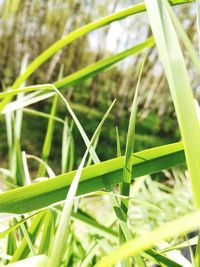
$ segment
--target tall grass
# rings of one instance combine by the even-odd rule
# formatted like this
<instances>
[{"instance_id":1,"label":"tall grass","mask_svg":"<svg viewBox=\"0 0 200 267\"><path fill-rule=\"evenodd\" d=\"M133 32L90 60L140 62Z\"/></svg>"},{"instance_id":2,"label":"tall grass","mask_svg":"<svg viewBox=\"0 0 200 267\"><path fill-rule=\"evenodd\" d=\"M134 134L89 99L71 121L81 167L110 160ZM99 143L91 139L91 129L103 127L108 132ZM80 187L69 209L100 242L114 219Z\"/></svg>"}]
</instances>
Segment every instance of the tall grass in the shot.
<instances>
[{"instance_id":1,"label":"tall grass","mask_svg":"<svg viewBox=\"0 0 200 267\"><path fill-rule=\"evenodd\" d=\"M10 170L3 170L7 173L7 186L9 190L0 194L0 212L13 214L8 228L0 233L0 238L7 237L7 247L2 258L2 264L10 266L79 266L128 266L147 267L153 263L175 267L186 266L177 259L170 256L167 251L183 247L184 235L198 228L200 221L200 179L200 130L191 87L184 59L177 35L181 38L195 66L199 69L199 60L195 51L168 1L145 0L145 2L110 15L77 29L48 48L26 67L24 62L21 74L10 89L0 93L0 109L6 120L10 165ZM68 102L60 91L68 88L102 72L129 56L143 52L155 44L167 78L179 125L182 141L133 153L137 106L141 75L145 61L143 61L138 80L130 116L127 137L125 156L121 156L120 139L117 128L117 157L100 163L96 150L103 125L112 109L114 102L105 114L90 141L81 123ZM78 71L51 84L25 86L26 81L40 66L61 49L85 34L116 21L146 11L147 13L153 36L127 50L97 62ZM129 207L131 200L141 203L151 208L151 213L164 211L160 208L145 202L131 197L130 190L133 183L133 190L137 190L137 184L144 185L144 180L137 178L187 163L194 202L194 211L180 218L172 219L167 223L141 235L131 232L129 220ZM22 152L20 147L21 127L24 112L49 120L40 158ZM81 206L83 199L92 200L95 195L108 197L112 212L112 222L102 217L102 223L98 221L91 215L86 213ZM48 159L52 148L55 123L62 125L61 174L56 176L48 164ZM72 171L75 158L74 154L73 127L77 128L85 144L85 152L77 170ZM53 96L52 107L49 114L27 108L27 106L35 103ZM36 181L31 180L28 166L28 159L33 159L40 163ZM90 234L90 240L76 233L77 221L81 224L86 225ZM60 118L56 116L56 108L62 101L66 108L66 118ZM188 266L200 266L199 240L198 244L194 262ZM164 240L169 240L166 250L161 250L158 243ZM178 0L170 3L175 5L192 2ZM178 236L175 246L169 241ZM68 115L73 121L69 126Z\"/></svg>"}]
</instances>

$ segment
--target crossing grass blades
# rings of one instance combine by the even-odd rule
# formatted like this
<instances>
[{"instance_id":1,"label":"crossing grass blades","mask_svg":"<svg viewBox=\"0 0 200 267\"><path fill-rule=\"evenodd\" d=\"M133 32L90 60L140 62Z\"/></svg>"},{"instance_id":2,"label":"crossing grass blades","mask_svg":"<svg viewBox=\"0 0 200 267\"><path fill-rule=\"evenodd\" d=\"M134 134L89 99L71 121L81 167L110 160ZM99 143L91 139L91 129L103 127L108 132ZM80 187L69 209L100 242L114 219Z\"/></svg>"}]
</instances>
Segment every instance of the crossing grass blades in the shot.
<instances>
[{"instance_id":1,"label":"crossing grass blades","mask_svg":"<svg viewBox=\"0 0 200 267\"><path fill-rule=\"evenodd\" d=\"M200 129L191 86L179 41L180 38L195 67L200 71L199 58L181 24L173 11L173 5L189 4L193 1L181 0L163 1L145 0L145 2L122 10L77 29L55 43L28 65L25 57L22 63L21 73L11 88L0 93L0 111L6 122L9 157L9 169L0 169L5 178L4 183L7 191L0 193L0 211L2 215L2 221L8 227L0 233L0 237L6 245L0 255L2 265L17 267L29 266L36 267L45 266L52 267L77 266L81 267L92 266L100 267L113 266L127 266L148 267L154 264L171 267L200 266L200 237L190 238L189 233L198 229L200 224ZM96 151L99 138L104 127L104 123L112 111L115 101L109 107L90 139L62 93L69 88L108 69L127 57L141 53L141 66L138 72L138 82L135 86L135 94L132 104L127 135L125 156L121 156L120 141L120 129L117 130L116 158L101 162ZM62 70L57 81L52 84L41 84L26 86L26 81L39 67L60 50L87 33L128 17L132 17L146 11L153 36L122 52L88 66L66 77L62 77ZM137 122L138 95L140 94L140 80L145 78L143 74L146 50L156 45L168 83L182 138L180 142L153 148L134 153L135 126ZM190 209L186 210L181 198L175 202L184 212L175 216L176 211L170 208L171 212L167 220L156 223L152 229L140 229L140 225L134 225L137 221L136 213L131 214L131 210L138 207L149 216L154 214L157 222L166 211L174 197L171 193L172 188L158 183L155 191L156 184L149 176L185 164L187 167L192 191L188 191ZM48 123L40 159L21 150L21 132L24 113L40 118L46 118ZM56 176L48 162L53 140L54 127L56 123L62 124L61 174ZM72 133L75 126L78 130L85 146L85 152L77 170L73 170L75 144ZM49 98L53 98L51 112L47 114L29 108L30 105ZM106 219L96 212L95 202L96 198L109 204L111 216ZM30 176L28 165L29 160L35 160L38 165L37 178L33 181ZM156 194L151 196L151 200L166 195L160 206L145 199L150 193L152 187ZM58 118L55 111L61 101L66 109L66 118ZM186 259L180 252L185 247L189 247L191 262ZM90 214L84 209L84 205L94 205ZM175 175L179 185L183 185L183 178L179 178ZM136 192L143 192L147 190L142 199ZM186 181L183 193L190 186ZM195 245L196 249L193 254L191 247ZM99 213L104 213L102 205Z\"/></svg>"}]
</instances>

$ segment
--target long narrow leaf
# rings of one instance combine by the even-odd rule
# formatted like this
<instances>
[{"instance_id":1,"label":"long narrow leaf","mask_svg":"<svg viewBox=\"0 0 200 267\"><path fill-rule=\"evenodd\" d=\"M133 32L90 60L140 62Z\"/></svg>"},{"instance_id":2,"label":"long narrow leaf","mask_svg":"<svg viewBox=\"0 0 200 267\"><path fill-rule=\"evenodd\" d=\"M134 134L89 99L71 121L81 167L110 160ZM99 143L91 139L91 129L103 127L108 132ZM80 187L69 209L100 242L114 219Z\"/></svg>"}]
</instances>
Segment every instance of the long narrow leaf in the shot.
<instances>
[{"instance_id":1,"label":"long narrow leaf","mask_svg":"<svg viewBox=\"0 0 200 267\"><path fill-rule=\"evenodd\" d=\"M159 56L162 62L168 81L173 102L174 103L176 112L183 141L184 148L192 186L194 201L197 208L200 208L200 167L200 129L197 114L195 109L193 95L184 60L174 27L164 3L165 0L161 1L145 0L147 11L152 29L156 42L158 48Z\"/></svg>"},{"instance_id":2,"label":"long narrow leaf","mask_svg":"<svg viewBox=\"0 0 200 267\"><path fill-rule=\"evenodd\" d=\"M186 233L195 229L199 226L200 222L200 212L196 212L176 220L168 223L148 233L147 233L140 237L134 239L122 245L109 255L103 259L97 264L96 263L95 267L107 267L111 266L118 261L137 254L140 252L150 248L160 241L164 239L171 238L176 235L180 235Z\"/></svg>"},{"instance_id":3,"label":"long narrow leaf","mask_svg":"<svg viewBox=\"0 0 200 267\"><path fill-rule=\"evenodd\" d=\"M66 194L66 190L70 185L76 171L72 171L58 176L49 180L39 182L34 184L19 188L0 194L0 212L21 213L25 213L29 211L35 210L65 199ZM149 149L133 154L132 163L134 166L133 178L139 177L144 175L158 172L165 169L180 165L185 163L185 160L182 143L174 143L174 144L162 146L160 147ZM80 184L77 194L79 195L102 189L118 183L121 181L123 165L124 163L124 157L118 157L104 162L83 168Z\"/></svg>"},{"instance_id":4,"label":"long narrow leaf","mask_svg":"<svg viewBox=\"0 0 200 267\"><path fill-rule=\"evenodd\" d=\"M137 54L141 52L145 49L152 47L155 43L153 38L151 37L146 40L122 52L105 59L99 61L74 73L61 80L54 83L55 86L60 90L64 88L65 89L74 85L75 85L81 81L89 78L94 76L98 73L103 71L113 65L131 55Z\"/></svg>"},{"instance_id":5,"label":"long narrow leaf","mask_svg":"<svg viewBox=\"0 0 200 267\"><path fill-rule=\"evenodd\" d=\"M84 35L92 31L109 24L115 21L120 20L129 16L140 13L145 11L145 5L144 3L140 3L140 4L130 7L103 18L100 19L94 22L88 24L72 32L66 36L56 42L41 54L32 62L30 64L22 75L19 76L13 85L12 89L17 89L27 78L45 62L56 53L61 49L75 40ZM171 0L171 3L175 5L180 4L186 3L193 2L193 0ZM4 108L6 104L10 101L11 97L9 97L4 99L4 100L0 105L0 111Z\"/></svg>"}]
</instances>

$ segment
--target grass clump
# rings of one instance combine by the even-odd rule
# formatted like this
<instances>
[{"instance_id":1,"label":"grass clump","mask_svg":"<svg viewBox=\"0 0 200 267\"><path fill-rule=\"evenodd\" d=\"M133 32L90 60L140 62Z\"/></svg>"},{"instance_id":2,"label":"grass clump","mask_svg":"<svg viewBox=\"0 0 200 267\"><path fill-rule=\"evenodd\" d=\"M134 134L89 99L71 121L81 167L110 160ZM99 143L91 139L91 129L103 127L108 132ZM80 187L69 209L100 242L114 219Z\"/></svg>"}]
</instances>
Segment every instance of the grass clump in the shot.
<instances>
[{"instance_id":1,"label":"grass clump","mask_svg":"<svg viewBox=\"0 0 200 267\"><path fill-rule=\"evenodd\" d=\"M188 244L198 244L194 256L191 252L192 264L176 251L185 246L186 234L199 228L200 219L200 179L200 142L200 129L192 91L184 59L177 35L181 37L195 66L199 69L199 60L195 51L168 1L145 0L145 2L120 11L86 25L70 33L48 48L27 66L25 57L20 75L10 89L0 93L0 114L5 117L7 130L9 169L0 169L6 178L4 182L8 190L0 194L0 212L12 215L7 228L0 233L0 238L7 238L7 246L2 253L1 264L11 266L45 266L54 267L75 266L125 266L148 267L153 263L163 266L200 266L200 242L196 239L188 240ZM93 137L89 138L83 126L61 91L75 85L108 69L128 56L138 54L156 45L166 75L182 138L180 142L156 147L134 153L135 130L140 84L145 59L141 66L132 106L127 133L125 156L121 156L120 129L116 130L116 144L117 157L101 162L97 153L102 131L106 131L103 126L108 117L116 100L111 104L94 132ZM51 84L45 84L26 86L25 82L39 67L55 54L75 40L92 31L116 21L143 12L147 13L153 36L129 49L86 67L66 77L62 77L62 67L58 80ZM48 121L40 156L27 154L21 147L21 136L23 117L25 112ZM60 162L61 170L59 175L55 174L49 163L54 140L54 128L57 122L62 127ZM188 168L187 179L182 172L174 171L173 186L153 181L150 175L159 173L170 174L165 170L185 164ZM74 141L73 134L74 127L79 131L79 139L83 140L85 152L80 161L76 160L74 149L79 149ZM49 114L27 107L49 98L53 97L52 106ZM112 215L105 219L102 214L102 207L97 210L94 201L97 196L109 203L109 211ZM29 169L28 160L34 160L37 164L36 180ZM62 102L67 111L64 118L60 118L55 111ZM170 1L170 3L176 5L191 1ZM90 214L85 206L89 203L92 207ZM168 251L174 251L176 257L172 256ZM75 171L74 162L79 166Z\"/></svg>"}]
</instances>

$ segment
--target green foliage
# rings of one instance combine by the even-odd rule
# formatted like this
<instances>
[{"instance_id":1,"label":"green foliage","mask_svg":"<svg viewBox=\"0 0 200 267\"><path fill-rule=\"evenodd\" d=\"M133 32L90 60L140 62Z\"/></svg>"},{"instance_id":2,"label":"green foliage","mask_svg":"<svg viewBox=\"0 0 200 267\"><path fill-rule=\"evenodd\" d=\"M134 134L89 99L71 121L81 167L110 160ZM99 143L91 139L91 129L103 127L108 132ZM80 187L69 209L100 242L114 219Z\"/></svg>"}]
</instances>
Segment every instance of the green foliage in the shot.
<instances>
[{"instance_id":1,"label":"green foliage","mask_svg":"<svg viewBox=\"0 0 200 267\"><path fill-rule=\"evenodd\" d=\"M197 249L194 262L190 264L184 258L184 264L179 262L182 257L176 249L184 246L183 241L186 234L198 228L200 223L200 215L199 211L200 203L200 168L200 135L199 122L186 66L178 40L176 29L188 51L194 65L199 69L199 60L191 43L167 0L160 1L145 0L145 2L122 10L95 21L79 28L60 39L48 48L27 66L22 62L22 73L17 79L10 90L6 90L0 93L0 110L6 121L10 169L0 169L6 178L4 182L8 190L0 194L0 213L11 213L12 218L7 229L0 233L0 238L7 237L7 247L1 262L11 266L45 266L51 267L78 266L111 266L118 263L123 266L149 267L152 262L167 266L182 267L187 262L191 266L199 266L200 250L200 241L197 242ZM107 119L116 100L111 104L90 139L71 105L60 91L71 87L108 69L129 56L140 53L156 45L167 78L182 138L181 142L159 146L133 153L136 138L135 130L141 74L145 65L145 60L141 67L130 116L126 142L125 156L121 156L120 129L116 131L116 145L117 157L101 162L97 153L103 125ZM129 49L96 62L52 83L24 87L24 83L38 68L55 54L74 41L92 31L128 17L147 11L153 36ZM192 187L192 195L194 199L194 207L191 203L192 213L184 208L179 198L175 198L172 193L175 188L160 183L158 187L143 176L152 174L156 174L180 165L187 165ZM25 112L35 116L40 122L42 118L48 120L46 132L42 146L41 158L36 155L29 155L21 151L22 118ZM60 158L61 174L55 175L49 164L54 142L54 129L58 122L61 129L60 134L61 151ZM93 197L99 195L108 200L110 205L110 218L101 215L102 210L95 207ZM139 204L143 212L141 216L146 216L150 231L140 230L140 225L135 226L137 213L129 214ZM48 113L27 108L30 104L36 104L53 96L52 108ZM74 127L79 133L79 139L85 141L84 154L81 161L77 160L74 153L75 149L81 150L79 146L74 140ZM35 180L30 178L30 174L27 162L30 158L38 164L39 170ZM18 2L14 5L9 1L6 5L6 18L18 10ZM88 214L83 204L86 199L93 207L92 214ZM171 202L175 201L176 208L185 210L174 217ZM59 106L65 107L67 111L62 119L56 112ZM161 227L160 213L166 212L169 220L165 220ZM170 1L174 5L192 2L184 0ZM141 198L136 195L142 187L146 194ZM162 205L149 200L148 196L154 200L159 199L163 201ZM163 250L159 242L167 239L167 244ZM81 223L88 229L86 235L81 229ZM74 162L79 166L76 170L72 171ZM174 250L176 258L167 253ZM184 179L179 183L185 186ZM68 114L73 122L69 123ZM105 153L110 147L104 147ZM153 215L154 223L150 226ZM101 221L97 219L97 215L101 217ZM165 194L166 199L160 199Z\"/></svg>"}]
</instances>

